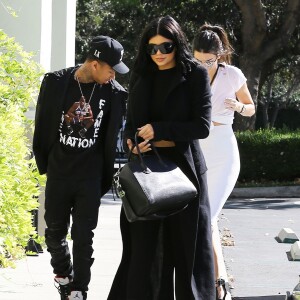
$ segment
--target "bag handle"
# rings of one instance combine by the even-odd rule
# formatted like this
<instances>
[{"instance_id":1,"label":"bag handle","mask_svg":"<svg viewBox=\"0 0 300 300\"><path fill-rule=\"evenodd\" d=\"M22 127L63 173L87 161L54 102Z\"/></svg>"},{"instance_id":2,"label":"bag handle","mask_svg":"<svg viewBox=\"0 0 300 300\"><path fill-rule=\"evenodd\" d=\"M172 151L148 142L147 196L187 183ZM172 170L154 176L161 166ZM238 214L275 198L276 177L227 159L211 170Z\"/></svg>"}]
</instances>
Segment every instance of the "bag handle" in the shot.
<instances>
[{"instance_id":1,"label":"bag handle","mask_svg":"<svg viewBox=\"0 0 300 300\"><path fill-rule=\"evenodd\" d=\"M149 170L146 165L143 159L143 158L142 154L138 145L138 135L139 131L136 131L134 138L135 142L135 146L137 149L138 154L141 165L144 170L144 172L149 172ZM153 151L157 157L160 163L164 166L165 166L165 164L162 159L156 148L153 143L149 141L150 144ZM128 161L130 161L130 160L134 146L130 149L129 157L128 155Z\"/></svg>"}]
</instances>

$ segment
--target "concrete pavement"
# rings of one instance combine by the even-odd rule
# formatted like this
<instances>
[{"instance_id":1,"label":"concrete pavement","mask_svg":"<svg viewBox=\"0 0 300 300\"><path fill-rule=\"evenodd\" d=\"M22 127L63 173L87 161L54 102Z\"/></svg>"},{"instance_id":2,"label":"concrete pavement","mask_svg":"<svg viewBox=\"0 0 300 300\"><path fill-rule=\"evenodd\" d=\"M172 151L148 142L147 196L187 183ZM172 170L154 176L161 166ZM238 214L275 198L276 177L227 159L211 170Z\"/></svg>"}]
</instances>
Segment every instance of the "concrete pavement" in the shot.
<instances>
[{"instance_id":1,"label":"concrete pavement","mask_svg":"<svg viewBox=\"0 0 300 300\"><path fill-rule=\"evenodd\" d=\"M98 226L95 231L94 246L94 253L95 261L92 267L92 279L90 285L90 290L88 293L88 299L93 300L106 300L114 276L121 258L122 245L119 227L119 214L121 207L121 201L113 201L112 196L109 194L104 197L101 207ZM10 268L0 269L0 300L56 300L60 299L57 291L53 284L53 276L52 269L50 265L50 257L49 252L45 251L36 257L29 257L17 262L17 266L14 270Z\"/></svg>"},{"instance_id":2,"label":"concrete pavement","mask_svg":"<svg viewBox=\"0 0 300 300\"><path fill-rule=\"evenodd\" d=\"M289 254L292 244L278 243L275 238L282 228L291 228L300 238L300 198L245 198L243 199L229 199L223 209L220 217L219 226L220 231L229 236L228 239L234 241L234 246L227 246L223 247L223 253L227 268L228 277L232 279L231 284L234 288L232 294L236 300L285 300L286 291L292 291L298 282L300 271L300 261L289 261Z\"/></svg>"},{"instance_id":3,"label":"concrete pavement","mask_svg":"<svg viewBox=\"0 0 300 300\"><path fill-rule=\"evenodd\" d=\"M259 198L245 199L229 199L224 208L220 217L219 226L221 233L227 236L227 244L235 244L231 246L223 246L223 252L227 268L227 272L233 287L232 294L236 300L285 300L285 291L291 291L297 283L300 272L300 262L288 261L288 253L292 244L281 244L276 241L275 237L283 227L292 228L300 237L300 220L299 215L300 198ZM88 299L93 300L106 300L113 278L121 258L122 245L119 227L119 214L121 206L120 201L113 201L110 193L103 199L100 211L99 225L95 231L94 246L95 250L94 254L95 262L92 268L92 277ZM0 300L58 300L59 296L53 284L53 275L49 262L50 256L46 251L36 257L29 257L17 262L17 267L13 269L8 268L0 269Z\"/></svg>"}]
</instances>

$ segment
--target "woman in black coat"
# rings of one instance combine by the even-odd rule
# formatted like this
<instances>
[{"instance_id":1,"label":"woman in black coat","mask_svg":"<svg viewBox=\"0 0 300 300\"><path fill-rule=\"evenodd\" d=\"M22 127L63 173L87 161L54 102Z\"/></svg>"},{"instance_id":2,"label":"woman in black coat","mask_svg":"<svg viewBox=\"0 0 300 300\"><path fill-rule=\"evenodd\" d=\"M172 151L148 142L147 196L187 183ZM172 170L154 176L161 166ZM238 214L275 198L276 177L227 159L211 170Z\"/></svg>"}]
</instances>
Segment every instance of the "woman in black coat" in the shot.
<instances>
[{"instance_id":1,"label":"woman in black coat","mask_svg":"<svg viewBox=\"0 0 300 300\"><path fill-rule=\"evenodd\" d=\"M210 211L206 183L206 166L197 139L206 138L209 134L211 110L209 78L205 69L196 63L188 47L186 38L179 25L171 16L154 19L145 29L142 35L129 86L129 99L124 139L129 147L136 154L136 148L133 142L134 133L138 130L140 139L139 147L142 152L152 153L149 141L151 140L161 154L166 155L180 167L197 188L199 197L191 202L185 210L161 220L128 222L122 208L121 215L121 228L123 243L123 253L122 260L114 280L108 299L113 300L173 300L175 290L176 300L215 300L214 272L211 239Z\"/></svg>"}]
</instances>

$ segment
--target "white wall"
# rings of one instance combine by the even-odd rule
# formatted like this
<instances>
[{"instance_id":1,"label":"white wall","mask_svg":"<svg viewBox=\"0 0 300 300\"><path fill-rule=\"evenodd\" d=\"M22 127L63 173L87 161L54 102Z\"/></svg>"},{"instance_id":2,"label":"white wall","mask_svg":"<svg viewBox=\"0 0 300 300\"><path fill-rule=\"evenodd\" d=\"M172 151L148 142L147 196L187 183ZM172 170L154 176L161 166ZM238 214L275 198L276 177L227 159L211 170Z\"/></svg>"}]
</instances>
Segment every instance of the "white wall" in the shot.
<instances>
[{"instance_id":1,"label":"white wall","mask_svg":"<svg viewBox=\"0 0 300 300\"><path fill-rule=\"evenodd\" d=\"M51 66L52 70L56 70L65 67L73 66L75 62L75 45L76 9L76 0L52 0L53 5L52 10L52 48L51 46L52 52Z\"/></svg>"},{"instance_id":2,"label":"white wall","mask_svg":"<svg viewBox=\"0 0 300 300\"><path fill-rule=\"evenodd\" d=\"M14 0L8 1L2 0L0 4L0 28L4 30L10 37L15 37L16 41L22 45L26 51L35 51L35 52L40 50L40 45L41 27L40 25L42 16L41 15L41 8L42 2L39 0ZM10 6L16 13L18 17L14 17L9 13L9 9L5 6Z\"/></svg>"},{"instance_id":3,"label":"white wall","mask_svg":"<svg viewBox=\"0 0 300 300\"><path fill-rule=\"evenodd\" d=\"M52 71L71 66L75 64L75 37L76 15L76 0L0 0L0 28L11 37L15 37L16 41L23 46L24 50L36 53L34 59L41 64L46 71ZM8 5L16 12L17 17L13 17L9 12Z\"/></svg>"}]
</instances>

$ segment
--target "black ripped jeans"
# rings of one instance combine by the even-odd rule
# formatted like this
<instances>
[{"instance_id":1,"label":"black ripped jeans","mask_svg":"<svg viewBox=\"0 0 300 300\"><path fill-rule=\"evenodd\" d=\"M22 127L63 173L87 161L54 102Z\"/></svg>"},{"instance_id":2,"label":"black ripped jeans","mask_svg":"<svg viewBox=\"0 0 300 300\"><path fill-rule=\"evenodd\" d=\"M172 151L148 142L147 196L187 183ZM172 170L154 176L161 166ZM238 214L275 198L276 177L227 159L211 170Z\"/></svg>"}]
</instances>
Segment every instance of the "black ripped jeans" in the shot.
<instances>
[{"instance_id":1,"label":"black ripped jeans","mask_svg":"<svg viewBox=\"0 0 300 300\"><path fill-rule=\"evenodd\" d=\"M76 181L69 179L58 179L48 178L45 193L45 219L47 227L45 231L45 240L47 248L51 255L51 263L54 273L60 276L69 276L73 273L73 280L71 284L72 290L87 291L91 276L91 269L94 259L92 258L93 250L92 244L94 235L93 231L97 225L101 193L100 178L94 179ZM72 253L73 259L73 264L66 238L69 230L71 217L72 215L71 238L73 241L73 249Z\"/></svg>"}]
</instances>

